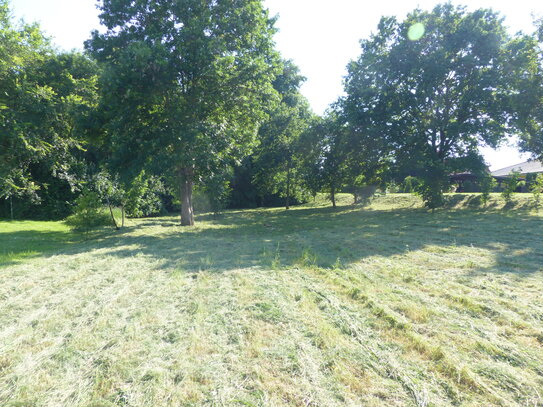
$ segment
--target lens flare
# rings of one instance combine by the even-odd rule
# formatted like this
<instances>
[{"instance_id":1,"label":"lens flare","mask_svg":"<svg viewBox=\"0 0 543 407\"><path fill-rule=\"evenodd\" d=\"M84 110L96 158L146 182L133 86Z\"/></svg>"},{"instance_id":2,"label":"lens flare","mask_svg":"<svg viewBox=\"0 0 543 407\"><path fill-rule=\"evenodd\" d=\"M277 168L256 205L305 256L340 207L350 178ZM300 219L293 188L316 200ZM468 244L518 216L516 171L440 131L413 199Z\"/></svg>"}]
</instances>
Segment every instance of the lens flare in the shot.
<instances>
[{"instance_id":1,"label":"lens flare","mask_svg":"<svg viewBox=\"0 0 543 407\"><path fill-rule=\"evenodd\" d=\"M425 32L425 28L424 24L420 23L415 23L409 28L408 32L408 36L409 40L414 41L420 40L423 36Z\"/></svg>"}]
</instances>

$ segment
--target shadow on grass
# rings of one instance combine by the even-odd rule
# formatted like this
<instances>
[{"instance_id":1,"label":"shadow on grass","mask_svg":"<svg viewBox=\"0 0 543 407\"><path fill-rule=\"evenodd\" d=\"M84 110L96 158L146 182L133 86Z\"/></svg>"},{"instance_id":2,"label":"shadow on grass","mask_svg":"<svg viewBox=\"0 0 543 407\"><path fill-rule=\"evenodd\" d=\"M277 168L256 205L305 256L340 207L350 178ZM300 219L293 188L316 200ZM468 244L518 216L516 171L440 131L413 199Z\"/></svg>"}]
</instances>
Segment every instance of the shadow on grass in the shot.
<instances>
[{"instance_id":1,"label":"shadow on grass","mask_svg":"<svg viewBox=\"0 0 543 407\"><path fill-rule=\"evenodd\" d=\"M430 246L451 247L476 247L490 250L494 255L495 265L489 268L475 267L476 272L512 272L520 275L543 270L543 218L521 211L510 212L504 211L442 210L432 214L423 209L372 210L353 207L325 208L297 208L289 211L279 210L230 211L216 218L212 215L202 215L196 218L200 226L193 228L181 228L174 217L145 220L120 232L101 235L96 239L62 249L62 254L74 254L102 249L110 256L124 258L140 255L147 256L159 261L159 268L192 272L204 271L219 272L258 266L269 267L289 267L302 264L330 268L337 264L348 265L372 256L395 256Z\"/></svg>"},{"instance_id":2,"label":"shadow on grass","mask_svg":"<svg viewBox=\"0 0 543 407\"><path fill-rule=\"evenodd\" d=\"M59 231L19 230L19 231L0 232L0 266L5 266L16 262L24 258L34 257L42 255L45 253L62 249L71 242L74 236L66 232Z\"/></svg>"}]
</instances>

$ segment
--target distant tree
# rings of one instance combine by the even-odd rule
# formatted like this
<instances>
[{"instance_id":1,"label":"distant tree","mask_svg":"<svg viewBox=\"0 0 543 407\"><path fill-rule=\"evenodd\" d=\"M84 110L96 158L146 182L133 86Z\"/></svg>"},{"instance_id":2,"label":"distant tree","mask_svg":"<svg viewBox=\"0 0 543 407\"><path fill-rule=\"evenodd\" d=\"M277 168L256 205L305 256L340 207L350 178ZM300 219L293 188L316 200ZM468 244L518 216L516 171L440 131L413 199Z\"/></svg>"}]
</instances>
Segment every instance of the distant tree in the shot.
<instances>
[{"instance_id":1,"label":"distant tree","mask_svg":"<svg viewBox=\"0 0 543 407\"><path fill-rule=\"evenodd\" d=\"M381 19L376 33L361 43L363 53L358 60L350 63L345 83L346 96L342 105L350 127L365 139L366 148L376 150L375 156L391 156L393 164L405 173L409 171L422 180L421 194L427 206L432 209L443 204L443 192L448 190L448 176L450 159L464 156L477 150L479 144L496 145L507 133L509 117L505 100L508 89L507 76L504 72L504 50L508 39L500 17L490 10L477 10L469 13L465 8L446 3L435 7L431 12L415 10L402 23L392 17ZM416 38L408 33L415 24L424 28Z\"/></svg>"},{"instance_id":2,"label":"distant tree","mask_svg":"<svg viewBox=\"0 0 543 407\"><path fill-rule=\"evenodd\" d=\"M270 107L268 114L269 118L262 125L259 131L258 136L260 143L255 153L255 164L257 168L257 183L261 189L274 193L279 193L285 197L285 208L289 209L295 188L299 187L301 182L300 171L302 160L301 154L303 147L299 140L308 127L312 116L309 104L299 91L301 85L305 79L300 73L298 67L288 60L282 62L283 67L282 73L278 75L273 84L280 97L279 101Z\"/></svg>"},{"instance_id":3,"label":"distant tree","mask_svg":"<svg viewBox=\"0 0 543 407\"><path fill-rule=\"evenodd\" d=\"M300 158L299 165L300 181L313 197L315 199L318 192L320 192L324 189L322 174L325 149L324 145L326 141L322 129L324 118L315 115L309 122L307 127L300 137L299 143L299 154Z\"/></svg>"},{"instance_id":4,"label":"distant tree","mask_svg":"<svg viewBox=\"0 0 543 407\"><path fill-rule=\"evenodd\" d=\"M176 179L181 191L181 224L194 225L192 194L194 184L215 173L227 163L241 158L251 151L259 123L264 119L264 107L275 97L271 82L276 74L277 56L273 48L273 22L259 0L190 0L159 2L152 0L103 0L100 5L100 20L107 29L105 33L94 32L86 46L90 53L106 67L102 82L104 102L109 120L107 128L112 149L112 161L116 169L127 168L134 176L143 169Z\"/></svg>"},{"instance_id":5,"label":"distant tree","mask_svg":"<svg viewBox=\"0 0 543 407\"><path fill-rule=\"evenodd\" d=\"M321 179L321 184L323 191L327 192L334 208L336 207L336 194L342 190L346 185L349 173L347 165L347 150L345 144L346 140L345 133L346 130L335 112L329 112L323 119L317 130L320 134L322 146Z\"/></svg>"},{"instance_id":6,"label":"distant tree","mask_svg":"<svg viewBox=\"0 0 543 407\"><path fill-rule=\"evenodd\" d=\"M481 199L484 206L486 206L490 198L490 193L497 187L497 183L493 176L488 172L481 175L479 183L481 190Z\"/></svg>"}]
</instances>

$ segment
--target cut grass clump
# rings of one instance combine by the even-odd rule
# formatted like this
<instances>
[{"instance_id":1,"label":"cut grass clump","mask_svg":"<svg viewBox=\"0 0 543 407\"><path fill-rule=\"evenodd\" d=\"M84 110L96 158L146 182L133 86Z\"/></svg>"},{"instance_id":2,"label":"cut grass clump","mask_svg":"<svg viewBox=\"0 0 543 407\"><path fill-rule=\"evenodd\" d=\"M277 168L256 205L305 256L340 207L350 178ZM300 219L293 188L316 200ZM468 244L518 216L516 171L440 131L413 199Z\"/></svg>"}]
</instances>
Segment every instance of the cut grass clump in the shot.
<instances>
[{"instance_id":1,"label":"cut grass clump","mask_svg":"<svg viewBox=\"0 0 543 407\"><path fill-rule=\"evenodd\" d=\"M400 305L397 309L397 311L406 317L411 321L415 323L421 324L425 324L429 322L432 318L433 312L425 306L413 304L406 305Z\"/></svg>"}]
</instances>

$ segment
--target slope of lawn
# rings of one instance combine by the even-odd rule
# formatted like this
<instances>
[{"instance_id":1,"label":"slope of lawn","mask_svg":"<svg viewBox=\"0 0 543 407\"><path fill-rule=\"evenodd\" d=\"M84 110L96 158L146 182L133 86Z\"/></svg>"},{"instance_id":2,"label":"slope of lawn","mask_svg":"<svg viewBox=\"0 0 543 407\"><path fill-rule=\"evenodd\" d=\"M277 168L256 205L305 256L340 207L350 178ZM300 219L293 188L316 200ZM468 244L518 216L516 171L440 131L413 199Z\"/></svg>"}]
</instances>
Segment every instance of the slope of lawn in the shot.
<instances>
[{"instance_id":1,"label":"slope of lawn","mask_svg":"<svg viewBox=\"0 0 543 407\"><path fill-rule=\"evenodd\" d=\"M124 231L102 234L94 239L67 244L24 259L4 264L0 269L0 406L81 406L85 407L148 406L543 406L543 217L530 208L528 197L517 198L507 211L495 195L486 211L475 209L476 195L453 195L449 209L431 213L421 208L418 199L405 195L388 195L363 208L350 206L348 196L336 210L319 202L286 211L282 209L231 211L221 216L201 215L193 229L181 228L174 217L132 220ZM13 224L8 230L2 222L0 237L11 245L9 252L18 252L17 240L27 228L27 224ZM61 224L50 223L42 233L65 233Z\"/></svg>"}]
</instances>

